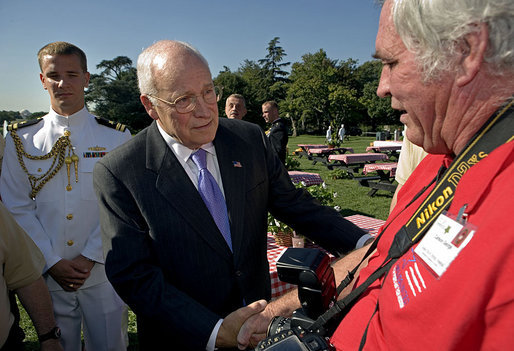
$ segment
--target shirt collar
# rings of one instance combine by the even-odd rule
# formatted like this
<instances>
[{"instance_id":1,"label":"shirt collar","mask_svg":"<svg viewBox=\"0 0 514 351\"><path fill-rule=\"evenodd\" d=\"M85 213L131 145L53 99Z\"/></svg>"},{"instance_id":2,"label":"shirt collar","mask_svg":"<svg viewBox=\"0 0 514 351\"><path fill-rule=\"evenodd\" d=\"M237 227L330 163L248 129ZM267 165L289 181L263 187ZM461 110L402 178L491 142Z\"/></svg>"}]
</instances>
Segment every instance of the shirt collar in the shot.
<instances>
[{"instance_id":1,"label":"shirt collar","mask_svg":"<svg viewBox=\"0 0 514 351\"><path fill-rule=\"evenodd\" d=\"M185 163L187 162L190 157L192 153L196 151L189 148L183 145L179 142L173 137L166 133L159 123L156 123L159 131L169 148L173 151L175 155ZM201 148L212 155L214 158L216 155L214 144L211 142L208 143L201 146Z\"/></svg>"},{"instance_id":2,"label":"shirt collar","mask_svg":"<svg viewBox=\"0 0 514 351\"><path fill-rule=\"evenodd\" d=\"M51 120L55 122L58 126L59 125L66 127L78 126L82 124L88 118L89 114L85 106L82 109L71 115L67 116L63 116L54 111L51 107L48 114Z\"/></svg>"}]
</instances>

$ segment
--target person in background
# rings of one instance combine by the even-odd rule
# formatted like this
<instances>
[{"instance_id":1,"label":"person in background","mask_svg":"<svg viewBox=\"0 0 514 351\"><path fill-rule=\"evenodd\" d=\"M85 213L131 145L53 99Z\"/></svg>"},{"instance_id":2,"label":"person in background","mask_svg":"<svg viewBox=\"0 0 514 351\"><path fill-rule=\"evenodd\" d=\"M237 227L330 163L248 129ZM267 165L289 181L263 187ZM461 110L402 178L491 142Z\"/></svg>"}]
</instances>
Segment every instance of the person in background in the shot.
<instances>
[{"instance_id":1,"label":"person in background","mask_svg":"<svg viewBox=\"0 0 514 351\"><path fill-rule=\"evenodd\" d=\"M287 150L288 136L288 129L285 121L281 118L279 116L278 104L274 101L268 101L262 104L262 109L263 117L267 123L271 124L271 127L266 133L270 141L273 148L277 154L283 165L285 165L286 161Z\"/></svg>"},{"instance_id":2,"label":"person in background","mask_svg":"<svg viewBox=\"0 0 514 351\"><path fill-rule=\"evenodd\" d=\"M328 143L332 141L332 128L330 124L326 132L326 143Z\"/></svg>"},{"instance_id":3,"label":"person in background","mask_svg":"<svg viewBox=\"0 0 514 351\"><path fill-rule=\"evenodd\" d=\"M338 131L338 137L340 142L343 143L344 141L346 131L345 130L344 124L341 124L341 126Z\"/></svg>"},{"instance_id":4,"label":"person in background","mask_svg":"<svg viewBox=\"0 0 514 351\"><path fill-rule=\"evenodd\" d=\"M23 337L19 335L20 331L10 306L9 290L15 291L33 323L37 333L42 351L62 351L63 347L60 343L60 330L54 318L51 298L47 287L41 275L45 262L42 254L35 244L19 226L2 203L0 201L0 264L1 268L0 285L0 351L19 351L24 350Z\"/></svg>"},{"instance_id":5,"label":"person in background","mask_svg":"<svg viewBox=\"0 0 514 351\"><path fill-rule=\"evenodd\" d=\"M19 224L35 242L45 257L44 277L52 298L55 316L62 333L62 345L68 351L81 350L81 330L83 325L85 348L92 351L111 350L127 350L122 325L123 303L109 283L105 274L104 261L99 223L98 203L93 190L92 173L94 165L99 159L130 138L130 133L124 126L93 116L85 108L84 91L89 82L86 57L83 51L71 43L55 42L43 47L38 53L38 59L41 70L40 79L44 89L48 91L50 99L50 112L43 118L12 124L9 128L0 182L0 192L4 203Z\"/></svg>"},{"instance_id":6,"label":"person in background","mask_svg":"<svg viewBox=\"0 0 514 351\"><path fill-rule=\"evenodd\" d=\"M229 118L242 120L247 113L246 104L244 97L240 94L231 94L226 100L225 112L227 117Z\"/></svg>"},{"instance_id":7,"label":"person in background","mask_svg":"<svg viewBox=\"0 0 514 351\"><path fill-rule=\"evenodd\" d=\"M392 199L390 206L390 213L396 204L397 200L398 193L407 180L414 170L419 164L427 154L422 147L416 145L410 142L408 138L404 136L395 175L395 179L398 184ZM405 136L406 129L404 133Z\"/></svg>"},{"instance_id":8,"label":"person in background","mask_svg":"<svg viewBox=\"0 0 514 351\"><path fill-rule=\"evenodd\" d=\"M341 304L350 305L338 319L339 325L329 340L337 350L496 350L514 344L514 335L511 331L514 315L512 268L514 264L514 241L511 204L514 197L514 48L514 3L510 0L447 0L417 1L387 0L382 5L374 57L381 60L383 66L377 93L380 97L390 96L392 108L403 111L400 121L407 126L407 138L414 144L422 147L428 154L414 171L398 194L398 202L387 220L380 238L372 246L376 248L359 267L356 276ZM264 311L251 317L242 327L238 340L242 349L252 334L264 332L273 313L289 313L279 299L267 305ZM336 263L336 274L338 283L344 275L337 271L348 263L346 257ZM300 305L292 303L287 307L292 310Z\"/></svg>"},{"instance_id":9,"label":"person in background","mask_svg":"<svg viewBox=\"0 0 514 351\"><path fill-rule=\"evenodd\" d=\"M236 336L243 321L263 309L271 294L270 278L267 257L267 212L337 255L359 245L369 237L331 208L322 206L305 190L296 188L261 128L253 123L218 117L219 90L214 86L208 64L203 56L189 44L177 41L162 40L145 49L138 58L137 68L141 102L154 122L122 146L105 157L95 165L94 183L100 204L100 219L106 259L106 273L116 290L137 316L139 344L142 350L174 349L179 350L208 350L237 347Z\"/></svg>"}]
</instances>

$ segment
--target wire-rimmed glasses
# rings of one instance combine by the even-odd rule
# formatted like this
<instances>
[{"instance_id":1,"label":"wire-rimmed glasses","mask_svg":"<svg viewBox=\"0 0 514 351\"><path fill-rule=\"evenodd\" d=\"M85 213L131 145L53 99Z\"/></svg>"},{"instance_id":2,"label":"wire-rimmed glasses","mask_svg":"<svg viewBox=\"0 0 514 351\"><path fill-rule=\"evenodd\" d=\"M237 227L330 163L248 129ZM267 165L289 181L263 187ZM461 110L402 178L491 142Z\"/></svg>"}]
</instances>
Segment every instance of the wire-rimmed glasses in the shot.
<instances>
[{"instance_id":1,"label":"wire-rimmed glasses","mask_svg":"<svg viewBox=\"0 0 514 351\"><path fill-rule=\"evenodd\" d=\"M151 94L145 94L148 96L154 98L167 104L171 106L174 106L178 113L189 113L195 109L198 97L202 96L206 103L211 104L218 102L221 98L223 89L223 87L218 86L214 86L204 90L201 95L188 95L181 96L174 100L173 102L163 99Z\"/></svg>"}]
</instances>

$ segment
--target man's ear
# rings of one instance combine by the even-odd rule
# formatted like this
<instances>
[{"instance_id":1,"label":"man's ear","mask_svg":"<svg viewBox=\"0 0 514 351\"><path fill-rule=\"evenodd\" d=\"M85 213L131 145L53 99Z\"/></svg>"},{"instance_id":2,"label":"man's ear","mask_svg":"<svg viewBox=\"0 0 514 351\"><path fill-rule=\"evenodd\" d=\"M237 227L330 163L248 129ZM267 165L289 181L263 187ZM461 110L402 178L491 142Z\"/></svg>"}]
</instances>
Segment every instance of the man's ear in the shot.
<instances>
[{"instance_id":1,"label":"man's ear","mask_svg":"<svg viewBox=\"0 0 514 351\"><path fill-rule=\"evenodd\" d=\"M159 116L153 104L147 95L140 95L140 100L143 105L144 105L145 109L150 117L155 120L159 120Z\"/></svg>"},{"instance_id":2,"label":"man's ear","mask_svg":"<svg viewBox=\"0 0 514 351\"><path fill-rule=\"evenodd\" d=\"M487 25L483 23L477 24L478 30L469 34L464 37L463 50L462 57L460 63L460 71L457 77L457 86L464 86L474 79L484 62L485 53L487 49L489 41L489 31Z\"/></svg>"},{"instance_id":3,"label":"man's ear","mask_svg":"<svg viewBox=\"0 0 514 351\"><path fill-rule=\"evenodd\" d=\"M44 73L40 73L40 80L44 89L44 90L48 90L46 84L46 79L43 74Z\"/></svg>"}]
</instances>

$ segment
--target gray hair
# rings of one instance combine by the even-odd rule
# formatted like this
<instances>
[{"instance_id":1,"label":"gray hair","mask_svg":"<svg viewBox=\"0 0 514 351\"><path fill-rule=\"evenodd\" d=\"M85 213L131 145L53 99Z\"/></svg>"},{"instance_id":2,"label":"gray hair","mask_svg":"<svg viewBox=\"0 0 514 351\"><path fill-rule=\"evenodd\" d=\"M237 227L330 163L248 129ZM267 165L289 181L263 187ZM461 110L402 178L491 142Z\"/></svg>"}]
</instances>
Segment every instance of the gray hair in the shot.
<instances>
[{"instance_id":1,"label":"gray hair","mask_svg":"<svg viewBox=\"0 0 514 351\"><path fill-rule=\"evenodd\" d=\"M234 93L227 97L226 102L229 98L233 97L238 99L242 101L244 106L245 106L246 109L246 101L243 95L236 93Z\"/></svg>"},{"instance_id":2,"label":"gray hair","mask_svg":"<svg viewBox=\"0 0 514 351\"><path fill-rule=\"evenodd\" d=\"M463 37L479 30L478 24L485 23L489 30L489 40L488 47L484 60L491 65L491 73L514 73L514 0L392 0L392 17L397 31L407 48L415 54L426 79L436 76L441 72L451 70L456 62Z\"/></svg>"},{"instance_id":3,"label":"gray hair","mask_svg":"<svg viewBox=\"0 0 514 351\"><path fill-rule=\"evenodd\" d=\"M165 67L173 55L169 52L173 50L176 52L180 51L185 55L189 54L195 56L203 62L208 67L209 67L208 63L198 50L186 42L167 40L162 40L153 44L144 50L139 56L137 62L137 73L139 90L141 94L146 94L157 95L158 92L155 83L155 72L160 68ZM150 97L151 102L155 104L156 100Z\"/></svg>"}]
</instances>

